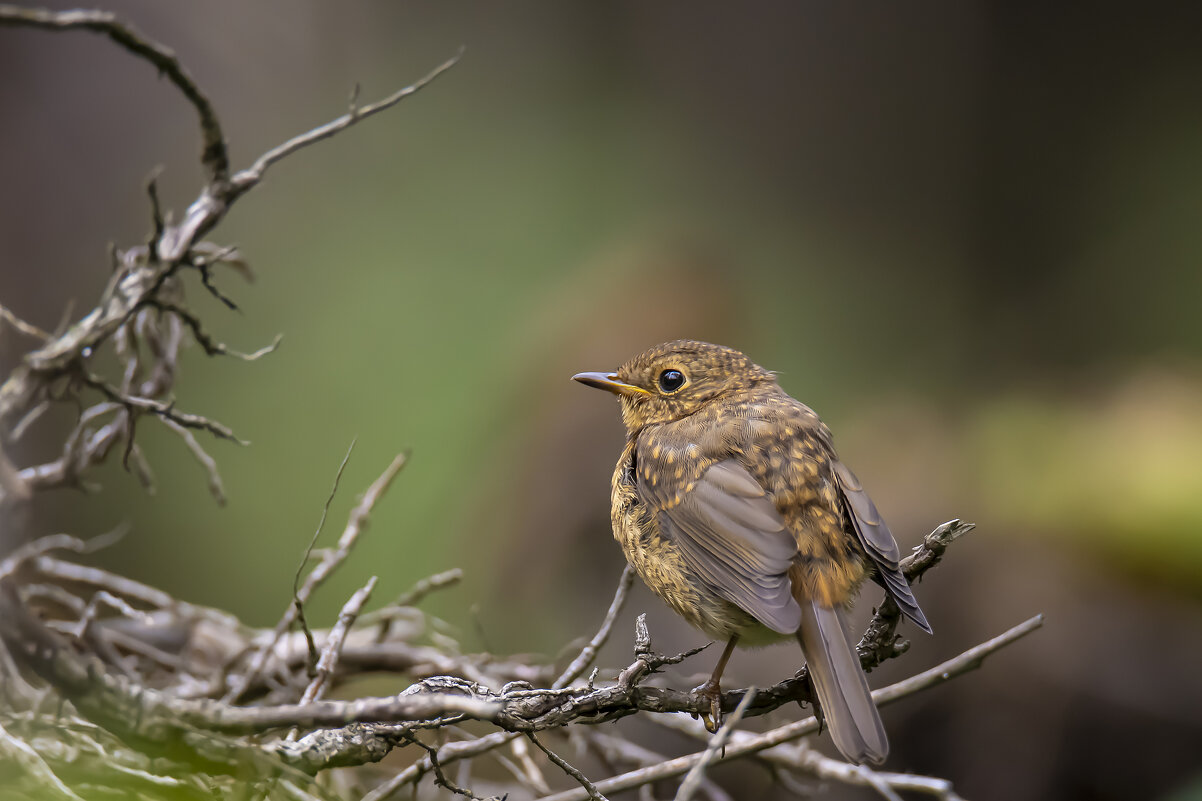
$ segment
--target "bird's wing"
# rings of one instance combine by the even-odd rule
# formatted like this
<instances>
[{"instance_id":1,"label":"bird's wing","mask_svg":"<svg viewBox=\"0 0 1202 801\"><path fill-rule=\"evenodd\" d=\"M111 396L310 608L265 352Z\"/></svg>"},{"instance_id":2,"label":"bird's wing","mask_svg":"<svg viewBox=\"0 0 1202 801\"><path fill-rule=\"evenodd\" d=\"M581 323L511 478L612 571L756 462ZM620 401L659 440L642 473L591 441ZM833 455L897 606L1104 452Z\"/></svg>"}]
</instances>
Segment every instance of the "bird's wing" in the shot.
<instances>
[{"instance_id":1,"label":"bird's wing","mask_svg":"<svg viewBox=\"0 0 1202 801\"><path fill-rule=\"evenodd\" d=\"M836 481L843 499L845 509L860 543L877 568L876 577L896 603L903 613L929 634L932 630L916 600L908 582L899 569L900 552L894 537L873 503L852 471L836 459L832 464Z\"/></svg>"},{"instance_id":2,"label":"bird's wing","mask_svg":"<svg viewBox=\"0 0 1202 801\"><path fill-rule=\"evenodd\" d=\"M663 535L677 545L688 566L719 596L730 601L773 630L786 634L796 632L801 622L801 611L792 594L787 572L798 547L769 496L748 471L729 458L706 467L695 480L675 485L671 495L648 479L668 465L649 465L638 471L638 492L655 514Z\"/></svg>"}]
</instances>

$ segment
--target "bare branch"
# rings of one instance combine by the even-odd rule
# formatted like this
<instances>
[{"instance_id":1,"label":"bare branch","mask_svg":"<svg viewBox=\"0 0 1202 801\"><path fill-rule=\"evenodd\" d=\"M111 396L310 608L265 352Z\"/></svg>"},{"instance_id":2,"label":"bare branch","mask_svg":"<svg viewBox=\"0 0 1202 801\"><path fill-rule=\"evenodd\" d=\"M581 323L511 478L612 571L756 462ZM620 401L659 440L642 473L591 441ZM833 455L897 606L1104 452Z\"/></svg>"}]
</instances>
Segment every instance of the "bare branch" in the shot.
<instances>
[{"instance_id":1,"label":"bare branch","mask_svg":"<svg viewBox=\"0 0 1202 801\"><path fill-rule=\"evenodd\" d=\"M189 428L204 430L219 438L229 440L244 446L250 444L235 436L229 428L204 416L179 412L175 410L173 404L165 403L149 398L125 394L99 377L91 374L85 374L82 379L84 383L100 392L111 401L132 410L136 409L146 411L167 420L171 420L181 426Z\"/></svg>"},{"instance_id":2,"label":"bare branch","mask_svg":"<svg viewBox=\"0 0 1202 801\"><path fill-rule=\"evenodd\" d=\"M424 578L398 597L393 605L393 609L398 611L405 608L415 606L428 595L434 591L455 585L462 580L463 572L459 567ZM381 618L376 642L382 642L390 636L396 616L391 613ZM388 610L379 610L383 612Z\"/></svg>"},{"instance_id":3,"label":"bare branch","mask_svg":"<svg viewBox=\"0 0 1202 801\"><path fill-rule=\"evenodd\" d=\"M586 797L595 801L608 801L595 785L577 769L553 751L547 747L532 733L526 733L529 740L537 747L555 764L562 770L578 782L586 793Z\"/></svg>"},{"instance_id":4,"label":"bare branch","mask_svg":"<svg viewBox=\"0 0 1202 801\"><path fill-rule=\"evenodd\" d=\"M0 581L16 572L22 565L48 553L58 550L66 550L81 554L93 552L113 544L126 534L126 527L120 526L110 532L96 537L90 540L85 540L66 534L58 534L42 537L18 548L0 563Z\"/></svg>"},{"instance_id":5,"label":"bare branch","mask_svg":"<svg viewBox=\"0 0 1202 801\"><path fill-rule=\"evenodd\" d=\"M800 744L794 748L796 769L818 778L840 782L844 784L870 787L891 801L902 801L898 793L902 791L922 793L943 801L964 801L955 793L952 783L946 780L910 774L876 771L865 766L855 765L825 756ZM784 747L778 746L777 751Z\"/></svg>"},{"instance_id":6,"label":"bare branch","mask_svg":"<svg viewBox=\"0 0 1202 801\"><path fill-rule=\"evenodd\" d=\"M475 757L499 747L520 735L516 733L506 732L495 732L473 740L449 743L438 749L435 755L440 765L444 767L457 761ZM432 755L429 754L374 789L363 797L362 801L382 801L407 784L415 784L426 774L433 770ZM587 793L581 798L588 798Z\"/></svg>"},{"instance_id":7,"label":"bare branch","mask_svg":"<svg viewBox=\"0 0 1202 801\"><path fill-rule=\"evenodd\" d=\"M318 525L294 574L292 607L305 639L309 655L309 668L314 669L318 657L313 636L304 615L304 604L308 596L302 598L298 587L301 574L312 555L313 549L324 527L330 506L336 494L343 474L357 441L353 438L347 451L337 470L333 484L324 504ZM266 656L275 646L281 633L278 625L272 640L265 644L263 651L256 655L256 663L261 655ZM253 663L248 675L248 681L253 679L260 666Z\"/></svg>"},{"instance_id":8,"label":"bare branch","mask_svg":"<svg viewBox=\"0 0 1202 801\"><path fill-rule=\"evenodd\" d=\"M163 591L137 581L120 576L100 568L86 566L41 555L33 561L34 568L43 575L64 581L76 582L105 589L112 594L132 599L155 609L171 610L184 620L209 619L221 627L237 631L245 627L234 616L225 612L180 601Z\"/></svg>"},{"instance_id":9,"label":"bare branch","mask_svg":"<svg viewBox=\"0 0 1202 801\"><path fill-rule=\"evenodd\" d=\"M463 796L474 801L488 801L482 797L450 780L443 770L443 766L438 757L438 749L425 743L409 731L403 731L399 733L407 740L427 751L427 758L430 762L430 771L434 773L436 784L455 794Z\"/></svg>"},{"instance_id":10,"label":"bare branch","mask_svg":"<svg viewBox=\"0 0 1202 801\"><path fill-rule=\"evenodd\" d=\"M102 604L118 611L127 617L144 621L153 625L153 621L144 613L134 608L118 596L113 595L104 590L96 592L86 606L77 623L69 628L74 637L81 640L86 636L91 625L96 618Z\"/></svg>"},{"instance_id":11,"label":"bare branch","mask_svg":"<svg viewBox=\"0 0 1202 801\"><path fill-rule=\"evenodd\" d=\"M338 661L341 651L351 627L361 611L363 606L370 597L378 578L374 575L364 587L354 593L341 610L336 624L327 638L316 667L316 674L301 698L301 705L320 699L324 694Z\"/></svg>"},{"instance_id":12,"label":"bare branch","mask_svg":"<svg viewBox=\"0 0 1202 801\"><path fill-rule=\"evenodd\" d=\"M415 94L458 63L463 53L462 48L459 53L438 66L423 78L382 100L362 107L357 107L353 101L347 114L293 138L260 156L250 168L238 172L232 179L234 196L243 193L257 184L271 165L305 147L332 136L366 118L392 107L407 97Z\"/></svg>"},{"instance_id":13,"label":"bare branch","mask_svg":"<svg viewBox=\"0 0 1202 801\"><path fill-rule=\"evenodd\" d=\"M923 673L873 693L873 700L880 706L942 683L978 667L987 656L1037 629L1042 623L1042 616L1036 616L1016 626L999 636L977 646ZM735 741L717 761L721 762L760 752L817 731L820 725L815 717L811 717L778 728L760 735L750 735L746 738L735 737ZM598 789L603 792L616 792L685 774L702 758L703 753L694 753L656 765L626 773L597 783ZM547 797L544 801L583 801L589 795L578 790L570 790Z\"/></svg>"},{"instance_id":14,"label":"bare branch","mask_svg":"<svg viewBox=\"0 0 1202 801\"><path fill-rule=\"evenodd\" d=\"M0 305L0 321L6 322L16 330L21 333L34 338L45 341L50 339L52 335L33 325L22 320L11 311L2 305Z\"/></svg>"},{"instance_id":15,"label":"bare branch","mask_svg":"<svg viewBox=\"0 0 1202 801\"><path fill-rule=\"evenodd\" d=\"M463 577L463 571L459 568L454 568L449 570L430 576L419 581L411 588L402 594L394 601L394 605L400 607L412 607L417 605L426 597L435 591L453 586L461 581Z\"/></svg>"}]
</instances>

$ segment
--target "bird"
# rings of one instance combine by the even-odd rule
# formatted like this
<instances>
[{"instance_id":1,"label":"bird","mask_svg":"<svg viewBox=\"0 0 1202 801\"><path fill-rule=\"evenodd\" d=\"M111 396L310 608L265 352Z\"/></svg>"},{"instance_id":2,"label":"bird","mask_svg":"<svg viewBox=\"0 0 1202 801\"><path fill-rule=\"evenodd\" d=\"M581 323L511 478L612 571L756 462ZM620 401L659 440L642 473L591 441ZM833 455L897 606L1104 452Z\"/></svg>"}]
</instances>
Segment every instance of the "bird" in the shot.
<instances>
[{"instance_id":1,"label":"bird","mask_svg":"<svg viewBox=\"0 0 1202 801\"><path fill-rule=\"evenodd\" d=\"M775 375L735 349L693 340L677 340L652 347L611 372L581 372L573 380L617 395L627 438L611 481L611 521L614 536L635 572L666 604L712 640L727 642L711 678L693 691L711 707L705 726L716 731L721 719L721 676L736 644L758 646L795 636L801 647L817 705L838 751L851 763L881 764L888 755L888 740L847 628L846 615L864 580L871 576L918 627L930 634L931 628L899 566L900 552L894 537L854 473L838 459L830 430L814 411L782 390Z\"/></svg>"}]
</instances>

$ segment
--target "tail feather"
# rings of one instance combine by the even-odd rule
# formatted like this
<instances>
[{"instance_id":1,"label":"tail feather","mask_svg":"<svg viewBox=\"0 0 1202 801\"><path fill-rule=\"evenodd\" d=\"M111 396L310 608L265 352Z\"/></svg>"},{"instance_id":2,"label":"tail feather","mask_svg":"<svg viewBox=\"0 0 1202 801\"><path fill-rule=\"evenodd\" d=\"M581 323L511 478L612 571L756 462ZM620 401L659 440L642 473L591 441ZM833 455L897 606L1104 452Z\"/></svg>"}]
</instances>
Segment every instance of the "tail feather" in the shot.
<instances>
[{"instance_id":1,"label":"tail feather","mask_svg":"<svg viewBox=\"0 0 1202 801\"><path fill-rule=\"evenodd\" d=\"M840 610L820 606L814 601L801 599L802 621L797 636L806 659L810 678L835 744L840 753L851 762L881 764L888 754L888 741L856 652L847 638Z\"/></svg>"}]
</instances>

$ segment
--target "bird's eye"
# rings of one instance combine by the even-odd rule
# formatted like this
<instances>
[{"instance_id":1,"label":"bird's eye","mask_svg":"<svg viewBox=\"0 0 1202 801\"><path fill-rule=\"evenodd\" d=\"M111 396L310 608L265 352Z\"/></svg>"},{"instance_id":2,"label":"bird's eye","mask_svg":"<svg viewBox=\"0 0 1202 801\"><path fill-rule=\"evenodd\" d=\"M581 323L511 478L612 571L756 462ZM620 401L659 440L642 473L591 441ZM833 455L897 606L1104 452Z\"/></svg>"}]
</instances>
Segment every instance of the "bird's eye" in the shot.
<instances>
[{"instance_id":1,"label":"bird's eye","mask_svg":"<svg viewBox=\"0 0 1202 801\"><path fill-rule=\"evenodd\" d=\"M663 392L668 393L674 392L682 387L685 382L685 376L678 370L669 369L661 372L658 379L659 386Z\"/></svg>"}]
</instances>

